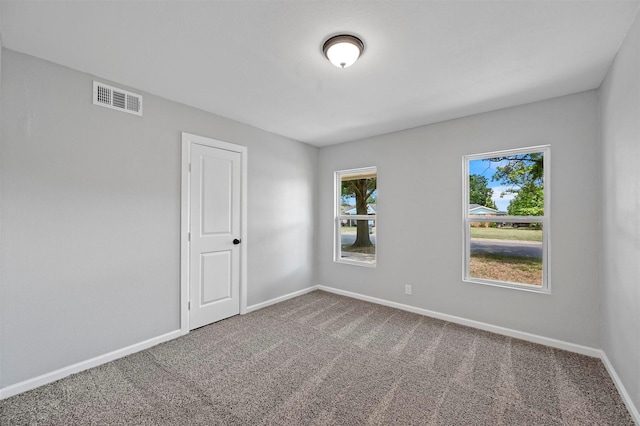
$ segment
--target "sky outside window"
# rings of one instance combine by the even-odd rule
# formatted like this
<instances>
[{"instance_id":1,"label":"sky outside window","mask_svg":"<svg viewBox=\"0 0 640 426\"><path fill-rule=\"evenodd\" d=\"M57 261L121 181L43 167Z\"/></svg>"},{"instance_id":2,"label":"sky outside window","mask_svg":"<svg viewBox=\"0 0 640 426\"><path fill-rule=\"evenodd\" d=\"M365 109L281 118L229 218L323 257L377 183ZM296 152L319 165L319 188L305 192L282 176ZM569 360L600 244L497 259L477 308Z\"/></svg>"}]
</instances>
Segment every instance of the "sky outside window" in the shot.
<instances>
[{"instance_id":1,"label":"sky outside window","mask_svg":"<svg viewBox=\"0 0 640 426\"><path fill-rule=\"evenodd\" d=\"M483 176L487 179L488 187L492 189L493 191L492 199L499 211L503 211L506 212L509 204L516 194L511 193L505 193L501 198L501 194L509 188L499 182L493 181L492 178L498 167L503 166L507 163L507 161L495 162L480 159L478 160L473 160L469 161L469 174L472 175L474 174Z\"/></svg>"}]
</instances>

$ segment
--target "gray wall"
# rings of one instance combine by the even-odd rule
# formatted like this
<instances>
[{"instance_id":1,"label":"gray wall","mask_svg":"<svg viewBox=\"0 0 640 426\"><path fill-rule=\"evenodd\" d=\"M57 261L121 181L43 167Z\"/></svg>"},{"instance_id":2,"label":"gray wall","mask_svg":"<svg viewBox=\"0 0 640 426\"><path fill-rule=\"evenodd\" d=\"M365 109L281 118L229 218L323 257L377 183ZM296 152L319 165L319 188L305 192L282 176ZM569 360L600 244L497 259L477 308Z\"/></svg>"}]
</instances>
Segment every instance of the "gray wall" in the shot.
<instances>
[{"instance_id":1,"label":"gray wall","mask_svg":"<svg viewBox=\"0 0 640 426\"><path fill-rule=\"evenodd\" d=\"M320 198L318 270L320 284L404 304L596 348L600 346L599 322L598 251L599 195L600 191L598 106L595 92L591 91L574 95L450 121L321 149L319 166ZM543 144L551 144L551 268L552 294L548 295L462 282L462 155ZM378 267L372 269L332 262L333 198L333 171L365 166L378 166ZM404 295L404 284L412 284L413 296Z\"/></svg>"},{"instance_id":2,"label":"gray wall","mask_svg":"<svg viewBox=\"0 0 640 426\"><path fill-rule=\"evenodd\" d=\"M602 222L602 254L601 301L602 310L601 333L602 347L615 369L636 407L640 407L640 166L640 24L637 17L601 88L602 134L603 151Z\"/></svg>"},{"instance_id":3,"label":"gray wall","mask_svg":"<svg viewBox=\"0 0 640 426\"><path fill-rule=\"evenodd\" d=\"M180 131L184 131L249 146L249 306L319 283L358 293L553 338L604 349L636 405L640 407L640 265L640 172L639 25L637 19L598 95L588 92L325 148L321 150L198 110L146 94L142 119L91 105L91 76L5 49L0 56L1 109L0 132L0 388L179 329ZM544 295L462 283L461 158L465 154L551 143L552 192L551 253L552 295ZM379 183L378 266L376 270L332 263L333 171L378 165ZM413 284L413 296L403 295L404 284Z\"/></svg>"},{"instance_id":4,"label":"gray wall","mask_svg":"<svg viewBox=\"0 0 640 426\"><path fill-rule=\"evenodd\" d=\"M1 24L2 20L0 15L0 94L1 96L2 76L2 58L3 54L1 30ZM2 146L1 142L2 128L2 107L0 101L0 175L1 177L2 154ZM2 224L3 226L2 217L2 185L0 180L0 242L2 239ZM2 386L2 352L0 349L0 389ZM2 309L2 292L1 269L0 272L0 309ZM2 327L0 321L0 346L2 342ZM0 13L2 9L0 6ZM0 320L1 322L1 315Z\"/></svg>"},{"instance_id":5,"label":"gray wall","mask_svg":"<svg viewBox=\"0 0 640 426\"><path fill-rule=\"evenodd\" d=\"M318 149L198 110L144 93L144 117L139 117L92 105L92 76L5 49L2 53L2 132L1 149L2 232L0 250L1 387L7 386L179 329L179 286L181 135L183 131L248 146L248 305L252 305L314 284L314 227L317 205L314 196Z\"/></svg>"}]
</instances>

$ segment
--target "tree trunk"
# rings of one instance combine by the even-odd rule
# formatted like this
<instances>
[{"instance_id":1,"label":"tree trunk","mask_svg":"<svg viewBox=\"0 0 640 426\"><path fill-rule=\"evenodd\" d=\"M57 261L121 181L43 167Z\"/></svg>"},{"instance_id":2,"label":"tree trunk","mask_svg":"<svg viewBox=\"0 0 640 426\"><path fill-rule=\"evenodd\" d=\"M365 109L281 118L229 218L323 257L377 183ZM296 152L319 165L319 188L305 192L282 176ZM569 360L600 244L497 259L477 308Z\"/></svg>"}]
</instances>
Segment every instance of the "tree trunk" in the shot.
<instances>
[{"instance_id":1,"label":"tree trunk","mask_svg":"<svg viewBox=\"0 0 640 426\"><path fill-rule=\"evenodd\" d=\"M367 202L367 184L366 179L360 179L354 182L356 198L356 213L359 215L368 215ZM355 242L352 245L352 247L369 247L373 246L369 236L368 220L357 220L357 224L356 229L357 233Z\"/></svg>"},{"instance_id":2,"label":"tree trunk","mask_svg":"<svg viewBox=\"0 0 640 426\"><path fill-rule=\"evenodd\" d=\"M356 226L357 234L356 239L352 246L353 247L369 247L373 246L369 236L369 231L368 220L357 220L357 228Z\"/></svg>"}]
</instances>

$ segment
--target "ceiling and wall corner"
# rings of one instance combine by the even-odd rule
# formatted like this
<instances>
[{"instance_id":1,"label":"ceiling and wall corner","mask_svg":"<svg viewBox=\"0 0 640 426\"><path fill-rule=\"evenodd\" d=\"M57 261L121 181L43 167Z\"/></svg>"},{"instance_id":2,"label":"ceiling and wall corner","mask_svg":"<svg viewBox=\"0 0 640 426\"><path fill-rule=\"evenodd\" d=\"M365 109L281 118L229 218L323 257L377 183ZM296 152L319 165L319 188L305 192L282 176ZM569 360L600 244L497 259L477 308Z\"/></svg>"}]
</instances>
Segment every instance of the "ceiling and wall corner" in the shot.
<instances>
[{"instance_id":1,"label":"ceiling and wall corner","mask_svg":"<svg viewBox=\"0 0 640 426\"><path fill-rule=\"evenodd\" d=\"M118 2L26 1L2 0L4 47L51 61L307 143L323 146L598 88L638 8L638 1L509 1L347 2L319 1L291 2ZM322 43L330 36L346 31L361 36L367 48L354 66L341 70L328 63L322 52Z\"/></svg>"}]
</instances>

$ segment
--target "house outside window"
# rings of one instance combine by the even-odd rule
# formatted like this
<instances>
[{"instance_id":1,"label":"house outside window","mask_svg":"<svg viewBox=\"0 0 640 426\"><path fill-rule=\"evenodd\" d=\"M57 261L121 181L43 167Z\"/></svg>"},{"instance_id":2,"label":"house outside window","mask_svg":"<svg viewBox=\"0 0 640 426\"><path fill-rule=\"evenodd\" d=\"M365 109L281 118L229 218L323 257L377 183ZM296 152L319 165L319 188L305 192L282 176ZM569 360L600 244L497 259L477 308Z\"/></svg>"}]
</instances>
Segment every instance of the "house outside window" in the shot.
<instances>
[{"instance_id":1,"label":"house outside window","mask_svg":"<svg viewBox=\"0 0 640 426\"><path fill-rule=\"evenodd\" d=\"M549 176L550 146L535 147L463 156L463 281L546 293L550 292L549 266L549 243L550 183Z\"/></svg>"},{"instance_id":2,"label":"house outside window","mask_svg":"<svg viewBox=\"0 0 640 426\"><path fill-rule=\"evenodd\" d=\"M377 221L377 171L375 166L365 168L340 171L335 173L335 182L334 261L361 266L376 267Z\"/></svg>"}]
</instances>

